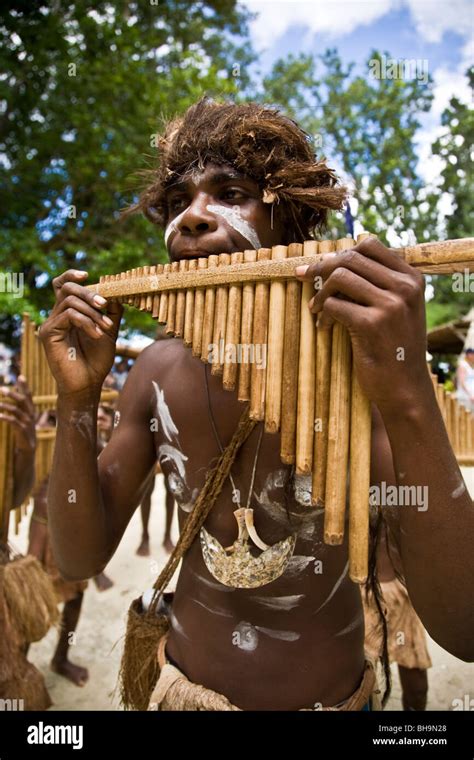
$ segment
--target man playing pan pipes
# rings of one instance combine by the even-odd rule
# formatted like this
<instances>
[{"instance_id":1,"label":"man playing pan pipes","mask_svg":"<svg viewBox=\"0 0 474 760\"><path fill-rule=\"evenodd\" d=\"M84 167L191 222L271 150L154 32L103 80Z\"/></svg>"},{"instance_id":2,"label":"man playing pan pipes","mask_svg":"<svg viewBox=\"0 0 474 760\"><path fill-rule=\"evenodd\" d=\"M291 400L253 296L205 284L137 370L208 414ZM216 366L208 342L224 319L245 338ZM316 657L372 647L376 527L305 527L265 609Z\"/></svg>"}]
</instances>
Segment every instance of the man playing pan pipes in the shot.
<instances>
[{"instance_id":1,"label":"man playing pan pipes","mask_svg":"<svg viewBox=\"0 0 474 760\"><path fill-rule=\"evenodd\" d=\"M59 389L57 442L49 492L50 523L55 552L62 574L73 579L89 578L102 570L115 552L158 459L175 493L182 535L206 504L202 495L210 493L215 500L202 529L187 544L169 616L170 628L157 647L161 674L150 701L151 710L261 710L374 709L376 687L373 666L364 654L364 624L359 588L348 577L347 539L340 547L323 544L324 510L311 508L308 478L298 476L280 462L278 436L266 434L261 423L248 430L236 395L223 390L220 380L178 340L158 341L139 356L121 393L117 423L108 446L96 461L95 427L101 384L112 366L122 307L87 290L85 272L69 270L53 280L57 303L40 332ZM350 249L297 272L299 280L323 282L308 306L318 320L343 324L350 333L355 368L361 387L373 404L372 484L428 486L428 509L386 507L383 511L399 549L410 599L431 636L452 654L470 662L474 657L474 557L472 550L474 510L446 434L427 367L423 276L372 237ZM322 229L329 209L341 209L346 193L324 161L316 159L306 136L296 124L273 109L254 104L220 104L204 99L168 125L159 145L159 164L135 208L163 228L171 262L301 241ZM238 451L222 486L212 467L217 462L225 474L232 446ZM263 565L256 557L271 547L271 561ZM397 361L397 348L404 347L405 361ZM74 362L67 358L71 346L76 347Z\"/></svg>"}]
</instances>

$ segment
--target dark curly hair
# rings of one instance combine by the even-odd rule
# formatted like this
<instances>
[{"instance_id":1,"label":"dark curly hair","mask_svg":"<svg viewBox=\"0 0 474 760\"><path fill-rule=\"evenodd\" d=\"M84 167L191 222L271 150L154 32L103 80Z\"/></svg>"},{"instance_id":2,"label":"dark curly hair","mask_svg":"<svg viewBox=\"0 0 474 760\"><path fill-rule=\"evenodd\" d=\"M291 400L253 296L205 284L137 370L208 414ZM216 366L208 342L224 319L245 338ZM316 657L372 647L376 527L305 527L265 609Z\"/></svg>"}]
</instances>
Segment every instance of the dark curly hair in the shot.
<instances>
[{"instance_id":1,"label":"dark curly hair","mask_svg":"<svg viewBox=\"0 0 474 760\"><path fill-rule=\"evenodd\" d=\"M274 211L282 218L289 242L300 242L314 236L315 231L322 231L327 221L328 211L342 209L347 193L346 188L340 185L336 175L323 158L317 158L311 146L309 136L292 120L273 108L254 103L219 103L205 96L180 116L167 123L163 133L158 139L158 162L156 168L141 173L148 182L136 203L125 210L125 215L140 211L152 222L162 227L166 225L168 214L166 191L193 171L202 170L207 163L231 166L256 182L261 189L263 203L275 203Z\"/></svg>"}]
</instances>

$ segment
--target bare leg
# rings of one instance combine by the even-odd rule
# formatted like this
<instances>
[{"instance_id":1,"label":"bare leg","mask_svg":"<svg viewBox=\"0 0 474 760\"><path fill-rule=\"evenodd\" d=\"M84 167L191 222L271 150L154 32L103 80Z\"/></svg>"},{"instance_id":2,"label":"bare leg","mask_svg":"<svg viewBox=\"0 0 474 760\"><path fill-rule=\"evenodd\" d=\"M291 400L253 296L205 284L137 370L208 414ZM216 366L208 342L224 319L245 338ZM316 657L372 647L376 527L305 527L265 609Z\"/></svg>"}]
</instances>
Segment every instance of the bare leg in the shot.
<instances>
[{"instance_id":1,"label":"bare leg","mask_svg":"<svg viewBox=\"0 0 474 760\"><path fill-rule=\"evenodd\" d=\"M151 498L154 486L154 480L153 480L151 489L147 490L140 507L142 520L142 537L141 542L136 552L137 555L142 556L150 556L149 536L148 529L151 506Z\"/></svg>"},{"instance_id":2,"label":"bare leg","mask_svg":"<svg viewBox=\"0 0 474 760\"><path fill-rule=\"evenodd\" d=\"M399 665L398 667L402 689L402 702L404 710L422 711L426 710L428 687L427 671L422 669L414 668L409 669Z\"/></svg>"},{"instance_id":3,"label":"bare leg","mask_svg":"<svg viewBox=\"0 0 474 760\"><path fill-rule=\"evenodd\" d=\"M174 508L174 498L172 493L168 489L167 482L165 479L166 497L166 514L165 531L163 543L163 546L168 553L171 554L175 547L171 539L171 528L173 516Z\"/></svg>"},{"instance_id":4,"label":"bare leg","mask_svg":"<svg viewBox=\"0 0 474 760\"><path fill-rule=\"evenodd\" d=\"M65 603L62 616L61 626L61 630L56 650L51 663L51 669L55 672L67 678L78 686L83 686L88 680L89 674L86 668L71 663L68 659L68 652L70 644L70 634L75 632L78 622L82 605L83 597L83 592L79 592L75 598Z\"/></svg>"}]
</instances>

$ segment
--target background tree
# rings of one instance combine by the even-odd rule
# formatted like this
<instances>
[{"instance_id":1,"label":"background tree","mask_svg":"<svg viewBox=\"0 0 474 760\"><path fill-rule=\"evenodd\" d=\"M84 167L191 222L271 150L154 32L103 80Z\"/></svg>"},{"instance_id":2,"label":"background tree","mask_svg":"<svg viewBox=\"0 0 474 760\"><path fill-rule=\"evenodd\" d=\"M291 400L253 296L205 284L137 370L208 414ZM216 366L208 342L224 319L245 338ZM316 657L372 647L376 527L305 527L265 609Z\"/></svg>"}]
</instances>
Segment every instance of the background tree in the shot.
<instances>
[{"instance_id":1,"label":"background tree","mask_svg":"<svg viewBox=\"0 0 474 760\"><path fill-rule=\"evenodd\" d=\"M369 73L375 69L373 61L381 62L382 54L373 50L366 62L364 75L354 75L354 64L344 65L336 50L329 50L317 57L302 55L278 61L263 82L260 99L278 104L291 113L314 139L316 151L325 154L337 168L342 169L351 184L358 207L356 217L363 227L378 235L385 243L388 229L406 241L408 237L421 241L431 239L436 223L436 195L427 193L418 171L415 137L420 124L418 115L430 109L432 98L430 78L425 85L416 78L375 78ZM345 232L342 214L334 232Z\"/></svg>"},{"instance_id":2,"label":"background tree","mask_svg":"<svg viewBox=\"0 0 474 760\"><path fill-rule=\"evenodd\" d=\"M474 204L472 167L474 144L474 112L471 104L462 103L455 95L442 115L441 122L446 131L432 145L433 153L443 159L444 167L441 173L441 191L450 195L452 210L445 222L445 234L447 238L460 238L474 235ZM474 282L471 287L460 292L453 291L453 281L450 276L433 277L434 299L429 305L429 322L433 325L458 318L467 313L474 304ZM474 66L466 72L471 91L474 86Z\"/></svg>"},{"instance_id":3,"label":"background tree","mask_svg":"<svg viewBox=\"0 0 474 760\"><path fill-rule=\"evenodd\" d=\"M238 8L235 0L169 0L165 3L116 1L99 2L56 0L50 4L23 2L4 5L0 15L0 117L0 203L2 264L25 275L26 289L22 300L0 292L0 313L17 314L26 308L38 318L52 305L51 278L70 266L89 270L91 282L101 273L128 269L146 261L152 263L165 259L161 233L140 217L119 223L120 210L131 201L138 182L131 175L153 161L154 141L161 119L182 111L204 93L230 95L247 84L246 72L252 59L248 40L247 13ZM128 325L143 325L142 315L128 312ZM0 325L8 336L17 323L7 317Z\"/></svg>"}]
</instances>

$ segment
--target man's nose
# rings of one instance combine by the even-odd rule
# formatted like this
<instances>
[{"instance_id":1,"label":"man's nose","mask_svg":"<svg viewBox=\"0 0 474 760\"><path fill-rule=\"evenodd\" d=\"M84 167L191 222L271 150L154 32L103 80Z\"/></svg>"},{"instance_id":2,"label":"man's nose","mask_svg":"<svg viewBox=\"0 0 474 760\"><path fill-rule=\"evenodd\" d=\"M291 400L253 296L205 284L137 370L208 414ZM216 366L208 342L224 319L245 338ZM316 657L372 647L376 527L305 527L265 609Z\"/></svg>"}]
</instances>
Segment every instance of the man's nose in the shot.
<instances>
[{"instance_id":1,"label":"man's nose","mask_svg":"<svg viewBox=\"0 0 474 760\"><path fill-rule=\"evenodd\" d=\"M207 210L206 205L211 202L208 197L200 196L202 197L195 198L185 211L177 223L177 228L182 234L193 235L197 235L208 232L213 232L217 230L218 224L215 215Z\"/></svg>"}]
</instances>

